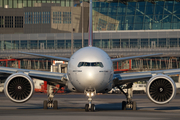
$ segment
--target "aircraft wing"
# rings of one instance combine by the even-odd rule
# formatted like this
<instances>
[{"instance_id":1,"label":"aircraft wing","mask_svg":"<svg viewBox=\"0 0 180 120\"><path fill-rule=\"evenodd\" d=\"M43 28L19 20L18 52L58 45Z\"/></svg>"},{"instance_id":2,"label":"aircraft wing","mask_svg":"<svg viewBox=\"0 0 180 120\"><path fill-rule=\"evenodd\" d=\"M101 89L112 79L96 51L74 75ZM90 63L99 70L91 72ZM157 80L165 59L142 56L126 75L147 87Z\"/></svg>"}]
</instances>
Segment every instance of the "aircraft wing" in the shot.
<instances>
[{"instance_id":1,"label":"aircraft wing","mask_svg":"<svg viewBox=\"0 0 180 120\"><path fill-rule=\"evenodd\" d=\"M150 57L155 56L162 55L162 53L157 53L159 54L151 54L145 55L135 56L125 57L112 59L113 62L125 60L131 59L138 58Z\"/></svg>"},{"instance_id":2,"label":"aircraft wing","mask_svg":"<svg viewBox=\"0 0 180 120\"><path fill-rule=\"evenodd\" d=\"M56 59L56 60L69 61L70 59L69 58L59 57L46 55L38 54L34 53L22 52L18 52L20 53L29 55L42 57L47 58Z\"/></svg>"},{"instance_id":3,"label":"aircraft wing","mask_svg":"<svg viewBox=\"0 0 180 120\"><path fill-rule=\"evenodd\" d=\"M17 73L19 72L24 73L30 76L30 77L39 79L53 83L57 83L63 85L61 84L65 85L67 80L66 73L58 73L54 72L40 71L35 70L21 69L16 68L4 67L0 67L0 73L4 73L9 74Z\"/></svg>"},{"instance_id":4,"label":"aircraft wing","mask_svg":"<svg viewBox=\"0 0 180 120\"><path fill-rule=\"evenodd\" d=\"M180 74L180 69L169 69L167 70L152 71L142 72L126 73L113 74L115 75L113 77L114 85L118 86L116 85L122 85L128 83L135 82L139 81L148 80L153 76L157 74L172 75Z\"/></svg>"}]
</instances>

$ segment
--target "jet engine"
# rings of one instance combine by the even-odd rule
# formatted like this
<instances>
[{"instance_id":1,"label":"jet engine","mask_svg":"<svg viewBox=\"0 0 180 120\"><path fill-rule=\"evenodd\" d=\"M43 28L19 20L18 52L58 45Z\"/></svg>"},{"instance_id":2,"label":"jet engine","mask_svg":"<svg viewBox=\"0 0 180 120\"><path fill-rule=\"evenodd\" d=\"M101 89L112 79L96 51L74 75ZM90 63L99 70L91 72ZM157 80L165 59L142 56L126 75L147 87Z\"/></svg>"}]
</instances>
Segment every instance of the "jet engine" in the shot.
<instances>
[{"instance_id":1,"label":"jet engine","mask_svg":"<svg viewBox=\"0 0 180 120\"><path fill-rule=\"evenodd\" d=\"M147 88L146 92L147 90L147 95L151 101L152 101L157 104L165 104L169 102L175 97L176 93L176 86L173 80L169 76L161 74L159 74L154 76L148 81L147 85L146 90Z\"/></svg>"},{"instance_id":2,"label":"jet engine","mask_svg":"<svg viewBox=\"0 0 180 120\"><path fill-rule=\"evenodd\" d=\"M34 87L33 80L27 75L23 73L15 73L11 75L6 79L4 86L4 92L7 97L14 102L19 103L25 102L30 99L34 91Z\"/></svg>"}]
</instances>

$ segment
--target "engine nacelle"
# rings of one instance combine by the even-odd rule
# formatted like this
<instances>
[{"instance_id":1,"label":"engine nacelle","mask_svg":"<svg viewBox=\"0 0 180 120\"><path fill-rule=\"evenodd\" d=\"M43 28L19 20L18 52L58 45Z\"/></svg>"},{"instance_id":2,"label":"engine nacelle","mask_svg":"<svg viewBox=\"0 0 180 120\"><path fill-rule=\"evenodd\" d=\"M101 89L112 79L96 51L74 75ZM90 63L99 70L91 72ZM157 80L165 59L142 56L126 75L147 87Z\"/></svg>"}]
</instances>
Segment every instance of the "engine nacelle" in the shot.
<instances>
[{"instance_id":1,"label":"engine nacelle","mask_svg":"<svg viewBox=\"0 0 180 120\"><path fill-rule=\"evenodd\" d=\"M6 80L4 86L4 92L7 97L14 102L21 103L25 102L30 99L34 91L34 87L33 80L27 75L23 73L17 73L10 75Z\"/></svg>"},{"instance_id":2,"label":"engine nacelle","mask_svg":"<svg viewBox=\"0 0 180 120\"><path fill-rule=\"evenodd\" d=\"M160 74L153 76L148 82L146 87L146 91L147 95L151 101L152 101L157 104L164 104L168 103L175 97L176 93L176 86L173 80L169 76L161 74Z\"/></svg>"}]
</instances>

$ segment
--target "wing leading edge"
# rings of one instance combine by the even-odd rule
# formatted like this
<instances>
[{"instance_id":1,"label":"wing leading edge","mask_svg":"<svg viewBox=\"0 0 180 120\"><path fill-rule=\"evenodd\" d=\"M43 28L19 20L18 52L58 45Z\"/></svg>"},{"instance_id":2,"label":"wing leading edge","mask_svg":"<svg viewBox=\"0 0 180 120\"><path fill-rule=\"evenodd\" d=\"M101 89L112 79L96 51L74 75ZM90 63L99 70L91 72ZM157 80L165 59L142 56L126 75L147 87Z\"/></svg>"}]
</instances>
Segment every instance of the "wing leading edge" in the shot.
<instances>
[{"instance_id":1,"label":"wing leading edge","mask_svg":"<svg viewBox=\"0 0 180 120\"><path fill-rule=\"evenodd\" d=\"M12 74L15 73L21 72L26 74L33 78L37 78L45 81L52 82L60 84L66 84L67 76L66 78L66 73L57 73L53 72L41 71L34 70L22 69L14 68L4 67L0 67L0 73Z\"/></svg>"},{"instance_id":2,"label":"wing leading edge","mask_svg":"<svg viewBox=\"0 0 180 120\"><path fill-rule=\"evenodd\" d=\"M159 54L150 54L146 55L134 56L127 57L119 58L112 59L113 62L125 60L131 59L138 58L150 57L155 56L162 55L162 53L157 53Z\"/></svg>"},{"instance_id":3,"label":"wing leading edge","mask_svg":"<svg viewBox=\"0 0 180 120\"><path fill-rule=\"evenodd\" d=\"M70 59L69 58L59 57L46 55L38 54L34 53L20 52L18 53L20 53L28 55L37 56L41 57L54 59L58 60L69 61Z\"/></svg>"},{"instance_id":4,"label":"wing leading edge","mask_svg":"<svg viewBox=\"0 0 180 120\"><path fill-rule=\"evenodd\" d=\"M140 72L128 73L124 73L114 74L113 79L115 85L121 85L131 82L141 81L150 79L152 76L159 74L169 75L173 75L180 74L180 69L170 69L168 70L164 70L154 71Z\"/></svg>"}]
</instances>

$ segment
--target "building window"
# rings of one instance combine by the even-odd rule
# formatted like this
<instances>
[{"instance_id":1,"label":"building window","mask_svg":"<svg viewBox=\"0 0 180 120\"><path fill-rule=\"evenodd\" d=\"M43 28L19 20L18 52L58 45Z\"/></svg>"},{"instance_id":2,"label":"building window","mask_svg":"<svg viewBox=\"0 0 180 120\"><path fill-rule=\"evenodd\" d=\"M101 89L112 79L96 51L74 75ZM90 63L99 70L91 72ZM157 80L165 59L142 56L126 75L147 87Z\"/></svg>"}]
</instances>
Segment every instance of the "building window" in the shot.
<instances>
[{"instance_id":1,"label":"building window","mask_svg":"<svg viewBox=\"0 0 180 120\"><path fill-rule=\"evenodd\" d=\"M39 48L42 49L46 49L46 40L39 40Z\"/></svg>"},{"instance_id":2,"label":"building window","mask_svg":"<svg viewBox=\"0 0 180 120\"><path fill-rule=\"evenodd\" d=\"M108 22L104 20L99 18L99 19L97 27L98 30L106 30L107 23Z\"/></svg>"},{"instance_id":3,"label":"building window","mask_svg":"<svg viewBox=\"0 0 180 120\"><path fill-rule=\"evenodd\" d=\"M3 7L3 3L2 2L4 1L0 0L0 7Z\"/></svg>"},{"instance_id":4,"label":"building window","mask_svg":"<svg viewBox=\"0 0 180 120\"><path fill-rule=\"evenodd\" d=\"M77 49L82 48L82 40L74 40L74 48L79 48Z\"/></svg>"},{"instance_id":5,"label":"building window","mask_svg":"<svg viewBox=\"0 0 180 120\"><path fill-rule=\"evenodd\" d=\"M54 49L54 40L47 40L47 49Z\"/></svg>"},{"instance_id":6,"label":"building window","mask_svg":"<svg viewBox=\"0 0 180 120\"><path fill-rule=\"evenodd\" d=\"M5 27L8 28L13 28L13 16L5 16Z\"/></svg>"},{"instance_id":7,"label":"building window","mask_svg":"<svg viewBox=\"0 0 180 120\"><path fill-rule=\"evenodd\" d=\"M159 41L159 47L161 48L162 47L166 47L166 38L160 38Z\"/></svg>"},{"instance_id":8,"label":"building window","mask_svg":"<svg viewBox=\"0 0 180 120\"><path fill-rule=\"evenodd\" d=\"M71 12L63 12L63 24L71 24Z\"/></svg>"},{"instance_id":9,"label":"building window","mask_svg":"<svg viewBox=\"0 0 180 120\"><path fill-rule=\"evenodd\" d=\"M27 49L27 40L21 40L20 46L21 44L21 49Z\"/></svg>"},{"instance_id":10,"label":"building window","mask_svg":"<svg viewBox=\"0 0 180 120\"><path fill-rule=\"evenodd\" d=\"M23 16L15 16L15 28L23 28Z\"/></svg>"},{"instance_id":11,"label":"building window","mask_svg":"<svg viewBox=\"0 0 180 120\"><path fill-rule=\"evenodd\" d=\"M120 48L120 40L118 39L114 39L113 38L112 43L113 48Z\"/></svg>"},{"instance_id":12,"label":"building window","mask_svg":"<svg viewBox=\"0 0 180 120\"><path fill-rule=\"evenodd\" d=\"M93 40L93 46L97 47L102 48L102 40L98 39L94 39L96 40Z\"/></svg>"},{"instance_id":13,"label":"building window","mask_svg":"<svg viewBox=\"0 0 180 120\"><path fill-rule=\"evenodd\" d=\"M71 40L66 40L66 48L69 49L71 48Z\"/></svg>"},{"instance_id":14,"label":"building window","mask_svg":"<svg viewBox=\"0 0 180 120\"><path fill-rule=\"evenodd\" d=\"M53 23L60 24L61 22L61 12L53 12Z\"/></svg>"},{"instance_id":15,"label":"building window","mask_svg":"<svg viewBox=\"0 0 180 120\"><path fill-rule=\"evenodd\" d=\"M33 19L32 18L32 12L25 12L25 24L32 24Z\"/></svg>"},{"instance_id":16,"label":"building window","mask_svg":"<svg viewBox=\"0 0 180 120\"><path fill-rule=\"evenodd\" d=\"M36 24L40 24L41 22L41 12L33 12L33 23Z\"/></svg>"},{"instance_id":17,"label":"building window","mask_svg":"<svg viewBox=\"0 0 180 120\"><path fill-rule=\"evenodd\" d=\"M49 24L50 22L50 17L51 19L50 15L50 12L42 12L42 23L45 24Z\"/></svg>"},{"instance_id":18,"label":"building window","mask_svg":"<svg viewBox=\"0 0 180 120\"><path fill-rule=\"evenodd\" d=\"M37 49L38 43L38 41L36 40L31 40L30 43L30 49Z\"/></svg>"},{"instance_id":19,"label":"building window","mask_svg":"<svg viewBox=\"0 0 180 120\"><path fill-rule=\"evenodd\" d=\"M4 21L3 16L0 16L0 28L3 28L4 26Z\"/></svg>"},{"instance_id":20,"label":"building window","mask_svg":"<svg viewBox=\"0 0 180 120\"><path fill-rule=\"evenodd\" d=\"M116 25L113 23L108 23L107 31L108 30L115 30L116 29Z\"/></svg>"},{"instance_id":21,"label":"building window","mask_svg":"<svg viewBox=\"0 0 180 120\"><path fill-rule=\"evenodd\" d=\"M4 41L4 49L11 49L12 47L11 41L9 39L8 41Z\"/></svg>"},{"instance_id":22,"label":"building window","mask_svg":"<svg viewBox=\"0 0 180 120\"><path fill-rule=\"evenodd\" d=\"M15 40L13 41L12 42L12 49L19 49L19 40Z\"/></svg>"},{"instance_id":23,"label":"building window","mask_svg":"<svg viewBox=\"0 0 180 120\"><path fill-rule=\"evenodd\" d=\"M57 40L57 48L60 49L64 49L65 47L65 40Z\"/></svg>"}]
</instances>

